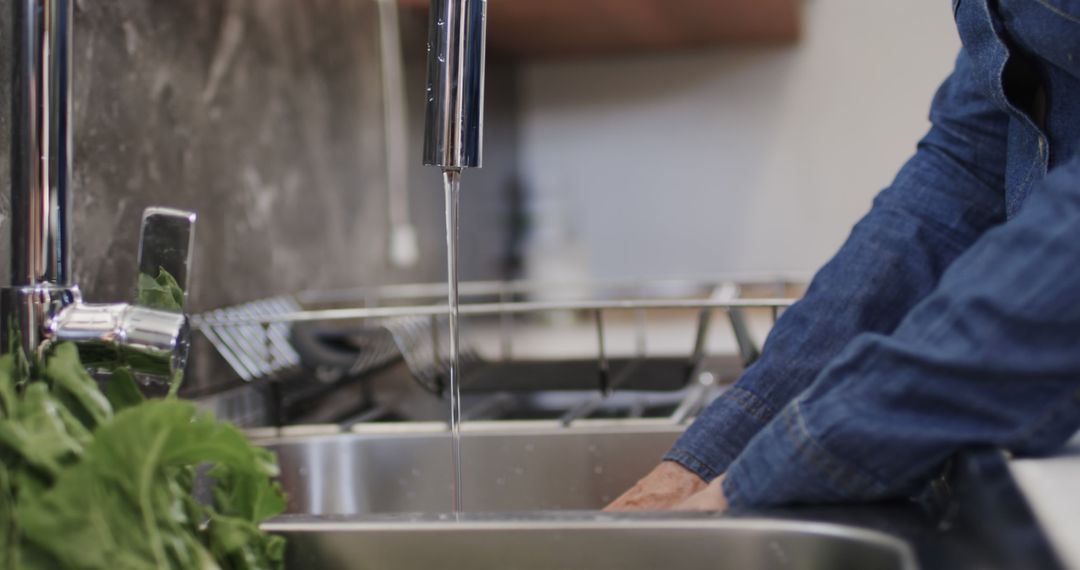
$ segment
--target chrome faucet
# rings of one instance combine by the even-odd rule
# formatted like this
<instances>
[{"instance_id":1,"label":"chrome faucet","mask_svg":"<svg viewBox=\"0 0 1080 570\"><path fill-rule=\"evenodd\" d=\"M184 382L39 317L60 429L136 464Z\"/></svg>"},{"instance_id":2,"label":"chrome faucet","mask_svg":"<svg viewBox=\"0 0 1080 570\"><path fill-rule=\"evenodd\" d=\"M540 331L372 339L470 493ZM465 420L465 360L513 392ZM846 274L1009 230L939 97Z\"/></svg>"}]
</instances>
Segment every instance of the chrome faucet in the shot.
<instances>
[{"instance_id":1,"label":"chrome faucet","mask_svg":"<svg viewBox=\"0 0 1080 570\"><path fill-rule=\"evenodd\" d=\"M71 273L71 252L72 82L72 0L15 0L11 138L11 285L0 290L0 354L21 350L35 364L53 342L75 341L86 364L99 371L125 364L143 378L170 378L186 365L189 342L188 318L180 311L129 304L85 304ZM195 213L163 208L149 208L143 215L138 264L142 283L168 282L171 275L176 288L169 309L182 305L186 295Z\"/></svg>"},{"instance_id":2,"label":"chrome faucet","mask_svg":"<svg viewBox=\"0 0 1080 570\"><path fill-rule=\"evenodd\" d=\"M428 76L424 157L424 164L452 171L481 166L482 154L487 0L431 0L428 52Z\"/></svg>"}]
</instances>

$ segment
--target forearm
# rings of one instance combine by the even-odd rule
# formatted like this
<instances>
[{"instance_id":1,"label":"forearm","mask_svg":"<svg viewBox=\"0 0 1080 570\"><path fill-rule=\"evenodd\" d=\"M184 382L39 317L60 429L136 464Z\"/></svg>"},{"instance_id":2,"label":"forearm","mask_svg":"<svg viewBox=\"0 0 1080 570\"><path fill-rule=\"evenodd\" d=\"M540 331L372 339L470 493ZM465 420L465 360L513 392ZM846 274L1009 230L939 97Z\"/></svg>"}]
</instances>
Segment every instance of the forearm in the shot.
<instances>
[{"instance_id":1,"label":"forearm","mask_svg":"<svg viewBox=\"0 0 1080 570\"><path fill-rule=\"evenodd\" d=\"M1007 119L994 105L970 89L971 63L962 52L952 77L939 90L930 116L934 126L920 144L918 152L903 168L892 185L876 198L873 209L859 223L836 256L817 273L803 300L785 312L769 336L761 358L734 386L711 405L686 432L666 458L680 463L707 480L722 474L751 439L818 376L824 367L861 333L890 334L909 310L930 293L947 267L988 229L1004 221L1003 172Z\"/></svg>"},{"instance_id":2,"label":"forearm","mask_svg":"<svg viewBox=\"0 0 1080 570\"><path fill-rule=\"evenodd\" d=\"M1080 160L1053 172L1013 221L987 234L946 272L938 288L911 312L892 334L868 334L860 337L814 381L813 386L791 404L755 438L729 469L724 488L732 505L868 500L910 494L927 480L953 452L968 445L993 445L1024 453L1046 453L1060 446L1080 425L1080 301L1080 274L1075 265L1080 256Z\"/></svg>"},{"instance_id":3,"label":"forearm","mask_svg":"<svg viewBox=\"0 0 1080 570\"><path fill-rule=\"evenodd\" d=\"M708 408L667 455L708 480L720 474L757 432L796 396L807 388L823 368L857 336L866 332L891 333L907 312L935 287L943 270L988 228L1002 220L999 197L988 190L981 193L915 192L912 188L940 188L945 182L960 185L947 157L942 156L934 149L924 149L900 174L894 186L879 196L872 211L859 223L837 255L817 273L804 298L784 313L768 338L761 359L750 368L737 383ZM919 207L933 208L935 212L923 212L912 207L900 193L921 194L932 198ZM964 212L965 220L934 219L943 212Z\"/></svg>"}]
</instances>

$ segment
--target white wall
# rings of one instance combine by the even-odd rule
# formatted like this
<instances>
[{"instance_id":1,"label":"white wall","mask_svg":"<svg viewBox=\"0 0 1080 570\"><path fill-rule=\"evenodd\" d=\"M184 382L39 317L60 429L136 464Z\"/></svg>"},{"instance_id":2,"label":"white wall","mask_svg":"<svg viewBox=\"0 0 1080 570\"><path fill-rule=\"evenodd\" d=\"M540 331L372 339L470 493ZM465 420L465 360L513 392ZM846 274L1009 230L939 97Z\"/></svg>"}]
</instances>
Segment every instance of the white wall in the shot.
<instances>
[{"instance_id":1,"label":"white wall","mask_svg":"<svg viewBox=\"0 0 1080 570\"><path fill-rule=\"evenodd\" d=\"M667 277L755 271L811 272L835 251L878 190L887 185L927 127L926 116L933 91L950 69L959 45L948 0L811 0L806 3L803 40L796 46L784 48L728 49L699 53L530 64L522 73L522 154L525 179L541 217L554 210L562 210L584 252L591 277Z\"/></svg>"}]
</instances>

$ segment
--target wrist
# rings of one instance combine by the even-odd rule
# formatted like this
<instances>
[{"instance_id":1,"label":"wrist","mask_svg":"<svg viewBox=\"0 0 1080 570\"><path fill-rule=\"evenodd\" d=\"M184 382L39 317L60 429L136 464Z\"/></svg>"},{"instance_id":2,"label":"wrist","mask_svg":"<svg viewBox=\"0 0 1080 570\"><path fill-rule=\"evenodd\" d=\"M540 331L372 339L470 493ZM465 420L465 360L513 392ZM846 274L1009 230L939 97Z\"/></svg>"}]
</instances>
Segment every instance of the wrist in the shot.
<instances>
[{"instance_id":1,"label":"wrist","mask_svg":"<svg viewBox=\"0 0 1080 570\"><path fill-rule=\"evenodd\" d=\"M653 471L658 475L668 480L678 482L680 487L685 488L688 495L694 493L699 492L707 487L709 482L700 476L699 474L677 461L671 460L665 460Z\"/></svg>"}]
</instances>

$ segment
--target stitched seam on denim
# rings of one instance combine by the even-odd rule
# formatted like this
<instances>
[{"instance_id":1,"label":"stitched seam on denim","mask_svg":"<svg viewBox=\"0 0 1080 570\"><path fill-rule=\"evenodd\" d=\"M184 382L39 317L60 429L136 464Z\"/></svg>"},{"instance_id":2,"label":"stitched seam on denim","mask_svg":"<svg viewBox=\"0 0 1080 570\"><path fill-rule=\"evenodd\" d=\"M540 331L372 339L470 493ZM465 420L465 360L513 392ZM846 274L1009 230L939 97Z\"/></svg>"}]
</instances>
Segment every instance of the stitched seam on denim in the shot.
<instances>
[{"instance_id":1,"label":"stitched seam on denim","mask_svg":"<svg viewBox=\"0 0 1080 570\"><path fill-rule=\"evenodd\" d=\"M798 453L812 466L849 496L857 496L865 490L884 488L884 485L837 458L812 437L806 427L801 413L799 409L799 403L796 399L792 412L784 419L789 438L795 443Z\"/></svg>"},{"instance_id":2,"label":"stitched seam on denim","mask_svg":"<svg viewBox=\"0 0 1080 570\"><path fill-rule=\"evenodd\" d=\"M1036 0L1037 3L1053 13L1069 21L1080 24L1080 17L1075 16L1047 3L1046 0Z\"/></svg>"},{"instance_id":3,"label":"stitched seam on denim","mask_svg":"<svg viewBox=\"0 0 1080 570\"><path fill-rule=\"evenodd\" d=\"M671 449L664 457L664 459L674 461L681 464L705 479L709 481L718 477L721 473L713 468L690 452L683 449Z\"/></svg>"},{"instance_id":4,"label":"stitched seam on denim","mask_svg":"<svg viewBox=\"0 0 1080 570\"><path fill-rule=\"evenodd\" d=\"M1036 167L1041 166L1042 154L1042 150L1037 154L1037 159L1032 161L1028 166L1027 172L1021 186L1024 196L1027 197L1030 193L1032 180ZM1041 144L1039 147L1041 149Z\"/></svg>"},{"instance_id":5,"label":"stitched seam on denim","mask_svg":"<svg viewBox=\"0 0 1080 570\"><path fill-rule=\"evenodd\" d=\"M1004 32L1000 31L991 24L992 32L1007 55L1002 61L1000 68L992 79L995 87L1000 94L1002 100L1013 115L1042 135L1043 132L1029 115L1014 104L1009 98L1005 92L1003 79L1005 70L1009 62L1014 56L1014 50L1009 44L1004 36ZM983 2L982 6L990 21L1001 22L1001 15L995 12L991 12L996 9L991 6L989 2Z\"/></svg>"},{"instance_id":6,"label":"stitched seam on denim","mask_svg":"<svg viewBox=\"0 0 1080 570\"><path fill-rule=\"evenodd\" d=\"M1042 130L1037 126L1028 114L1013 104L1005 93L1003 79L1005 69L1013 56L1013 51L1003 36L1003 32L992 26L991 31L1006 54L997 73L991 75L991 83L997 92L991 94L991 100L999 95L1007 108L1015 118L1018 118L1041 134ZM992 22L1000 22L1000 15L991 12L992 8L989 2L981 2L986 18Z\"/></svg>"},{"instance_id":7,"label":"stitched seam on denim","mask_svg":"<svg viewBox=\"0 0 1080 570\"><path fill-rule=\"evenodd\" d=\"M1007 47L1005 47L1006 55L1002 60L1000 67L996 70L990 69L987 70L990 75L990 84L996 91L990 94L990 99L995 100L1000 93L1001 100L1007 108L1012 109L1013 107L1004 93L1003 83L1002 78L1009 59L1009 55ZM988 21L993 21L993 16L990 12L990 7L988 2L982 2L983 10ZM1004 47L1004 43L1001 38L998 30L994 29L991 23L991 32L996 40Z\"/></svg>"},{"instance_id":8,"label":"stitched seam on denim","mask_svg":"<svg viewBox=\"0 0 1080 570\"><path fill-rule=\"evenodd\" d=\"M686 446L688 445L678 442L669 451L667 455L676 454L682 454L698 462L711 474L717 475L723 472L726 468L739 454L745 446L734 443L729 440L727 434L731 430L725 430L709 440L719 448L721 456L720 463L725 464L720 467L713 467L710 462L705 461L696 453L689 450L695 447L694 445Z\"/></svg>"},{"instance_id":9,"label":"stitched seam on denim","mask_svg":"<svg viewBox=\"0 0 1080 570\"><path fill-rule=\"evenodd\" d=\"M777 412L769 403L743 388L733 387L726 392L728 399L734 402L744 411L762 424L768 423L775 416Z\"/></svg>"}]
</instances>

